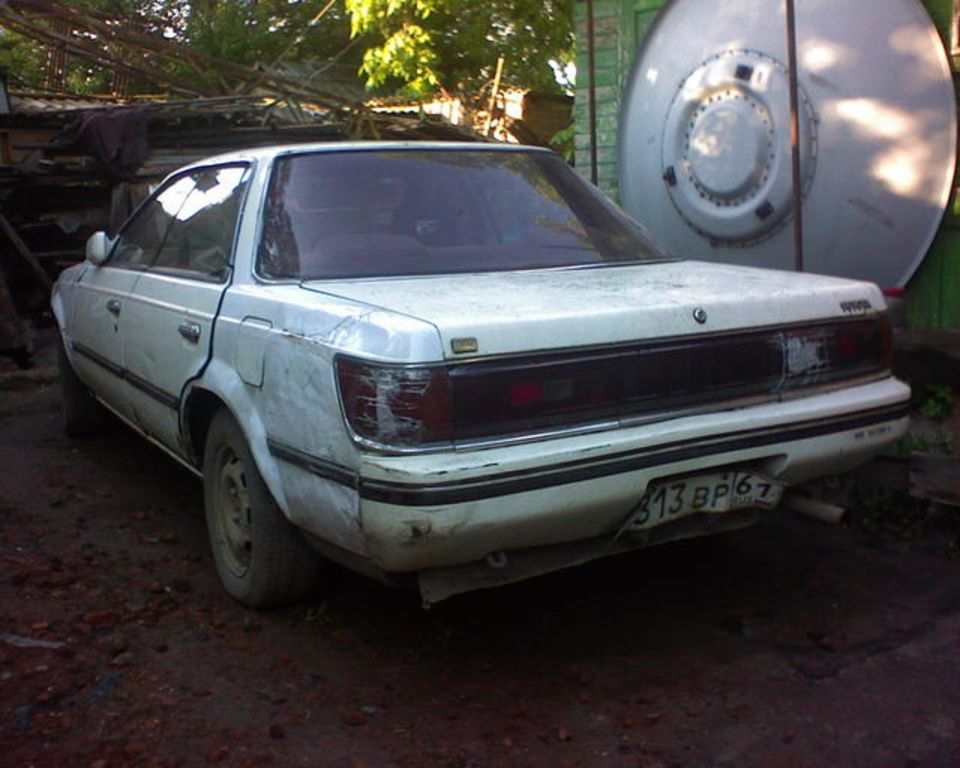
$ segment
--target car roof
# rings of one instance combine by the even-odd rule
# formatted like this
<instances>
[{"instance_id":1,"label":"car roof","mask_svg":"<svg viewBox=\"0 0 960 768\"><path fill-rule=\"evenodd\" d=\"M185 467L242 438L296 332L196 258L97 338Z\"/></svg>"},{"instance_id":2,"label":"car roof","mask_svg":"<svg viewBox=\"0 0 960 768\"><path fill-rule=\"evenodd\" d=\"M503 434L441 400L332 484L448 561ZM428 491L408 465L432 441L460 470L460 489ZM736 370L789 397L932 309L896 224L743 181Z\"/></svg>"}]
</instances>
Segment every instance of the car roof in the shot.
<instances>
[{"instance_id":1,"label":"car roof","mask_svg":"<svg viewBox=\"0 0 960 768\"><path fill-rule=\"evenodd\" d=\"M188 164L176 172L217 164L266 160L279 156L325 152L348 152L398 150L521 152L538 152L551 153L549 149L527 145L477 142L408 141L355 141L351 142L321 142L279 145L246 149L216 155Z\"/></svg>"}]
</instances>

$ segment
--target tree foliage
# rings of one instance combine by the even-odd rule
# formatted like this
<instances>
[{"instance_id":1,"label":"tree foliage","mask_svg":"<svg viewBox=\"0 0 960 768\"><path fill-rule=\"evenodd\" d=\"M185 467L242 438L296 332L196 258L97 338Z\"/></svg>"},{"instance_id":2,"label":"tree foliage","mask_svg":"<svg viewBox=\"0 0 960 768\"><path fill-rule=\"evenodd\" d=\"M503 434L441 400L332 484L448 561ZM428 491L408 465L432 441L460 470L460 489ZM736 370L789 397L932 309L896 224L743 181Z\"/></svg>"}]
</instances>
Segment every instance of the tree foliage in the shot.
<instances>
[{"instance_id":1,"label":"tree foliage","mask_svg":"<svg viewBox=\"0 0 960 768\"><path fill-rule=\"evenodd\" d=\"M571 61L573 54L573 0L483 0L346 0L354 35L369 35L375 38L364 54L362 68L370 87L399 86L416 95L424 95L437 91L478 93L491 80L498 57L505 57L504 83L550 90L558 89L551 62L561 66Z\"/></svg>"},{"instance_id":2,"label":"tree foliage","mask_svg":"<svg viewBox=\"0 0 960 768\"><path fill-rule=\"evenodd\" d=\"M75 0L70 6L120 20L127 28L187 45L196 51L244 64L285 60L298 62L325 61L338 57L345 64L359 67L363 50L351 44L350 23L341 0L332 3L328 0ZM3 29L0 38L0 68L6 71L13 84L37 88L43 84L49 54L39 43ZM79 93L108 92L113 73L71 56L66 80L68 90ZM187 67L173 64L172 69L183 74L196 74ZM150 83L137 83L138 89L150 90Z\"/></svg>"},{"instance_id":3,"label":"tree foliage","mask_svg":"<svg viewBox=\"0 0 960 768\"><path fill-rule=\"evenodd\" d=\"M331 3L327 0L194 0L184 4L188 7L183 28L183 40L199 50L239 63L271 62L281 59L301 61L327 60L340 54L349 43L350 25L340 2Z\"/></svg>"},{"instance_id":4,"label":"tree foliage","mask_svg":"<svg viewBox=\"0 0 960 768\"><path fill-rule=\"evenodd\" d=\"M244 64L284 61L303 63L335 59L353 71L361 70L369 87L426 95L440 91L479 94L490 84L499 56L505 59L503 84L557 90L551 62L562 65L571 60L573 45L572 17L574 0L333 0L79 0L72 0L70 7L116 19L128 28L182 43L194 50ZM48 53L40 44L7 30L0 30L0 69L6 70L13 85L37 87L43 85ZM68 90L80 93L109 92L113 73L95 64L71 56L66 77ZM177 74L197 76L193 70L175 63L167 65ZM135 82L134 90L152 89L148 82Z\"/></svg>"}]
</instances>

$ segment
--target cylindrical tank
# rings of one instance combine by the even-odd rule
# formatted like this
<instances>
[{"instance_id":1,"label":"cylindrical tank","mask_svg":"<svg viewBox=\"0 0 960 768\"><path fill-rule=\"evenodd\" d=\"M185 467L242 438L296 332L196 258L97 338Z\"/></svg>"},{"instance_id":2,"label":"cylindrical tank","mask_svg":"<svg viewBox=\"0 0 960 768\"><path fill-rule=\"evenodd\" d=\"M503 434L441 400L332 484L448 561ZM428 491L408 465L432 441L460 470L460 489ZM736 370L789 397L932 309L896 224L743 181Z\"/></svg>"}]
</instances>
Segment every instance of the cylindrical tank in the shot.
<instances>
[{"instance_id":1,"label":"cylindrical tank","mask_svg":"<svg viewBox=\"0 0 960 768\"><path fill-rule=\"evenodd\" d=\"M767 0L672 0L657 16L637 54L623 98L619 129L619 178L621 203L671 250L687 257L792 269L794 250L790 224L793 213L787 37L784 3ZM906 285L935 237L952 189L956 154L956 110L950 67L938 34L920 2L911 0L797 0L797 18L800 138L806 268L811 271L872 280L884 287Z\"/></svg>"}]
</instances>

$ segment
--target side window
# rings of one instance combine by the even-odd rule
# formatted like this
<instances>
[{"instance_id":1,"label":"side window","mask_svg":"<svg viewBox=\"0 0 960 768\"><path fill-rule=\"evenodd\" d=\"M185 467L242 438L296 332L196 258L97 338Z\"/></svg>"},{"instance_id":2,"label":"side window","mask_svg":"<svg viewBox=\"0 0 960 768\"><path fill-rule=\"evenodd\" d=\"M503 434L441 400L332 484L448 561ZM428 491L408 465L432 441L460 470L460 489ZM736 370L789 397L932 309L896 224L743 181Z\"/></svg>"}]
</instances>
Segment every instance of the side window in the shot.
<instances>
[{"instance_id":1,"label":"side window","mask_svg":"<svg viewBox=\"0 0 960 768\"><path fill-rule=\"evenodd\" d=\"M203 169L177 179L147 203L121 233L110 260L112 266L168 271L210 279L224 279L231 255L239 211L248 175L246 166L225 166L216 168Z\"/></svg>"},{"instance_id":2,"label":"side window","mask_svg":"<svg viewBox=\"0 0 960 768\"><path fill-rule=\"evenodd\" d=\"M168 231L151 266L153 269L183 272L206 278L219 279L225 278L233 246L239 212L248 175L246 166L227 166L218 168L205 169L188 176L192 187L174 215Z\"/></svg>"},{"instance_id":3,"label":"side window","mask_svg":"<svg viewBox=\"0 0 960 768\"><path fill-rule=\"evenodd\" d=\"M164 241L171 224L193 187L193 182L188 178L181 178L165 188L155 197L148 201L121 233L115 246L109 262L111 266L138 268L144 268L152 262Z\"/></svg>"}]
</instances>

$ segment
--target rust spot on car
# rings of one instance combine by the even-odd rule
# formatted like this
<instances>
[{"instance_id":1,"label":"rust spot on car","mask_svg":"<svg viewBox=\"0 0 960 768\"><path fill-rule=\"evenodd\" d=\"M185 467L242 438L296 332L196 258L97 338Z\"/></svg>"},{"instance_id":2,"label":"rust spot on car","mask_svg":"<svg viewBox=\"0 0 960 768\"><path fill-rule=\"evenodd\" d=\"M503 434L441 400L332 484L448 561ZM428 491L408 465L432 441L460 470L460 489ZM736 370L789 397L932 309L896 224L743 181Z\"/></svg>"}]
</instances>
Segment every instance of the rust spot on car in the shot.
<instances>
[{"instance_id":1,"label":"rust spot on car","mask_svg":"<svg viewBox=\"0 0 960 768\"><path fill-rule=\"evenodd\" d=\"M428 537L432 531L432 523L428 520L414 520L404 522L409 528L409 539L412 542Z\"/></svg>"}]
</instances>

